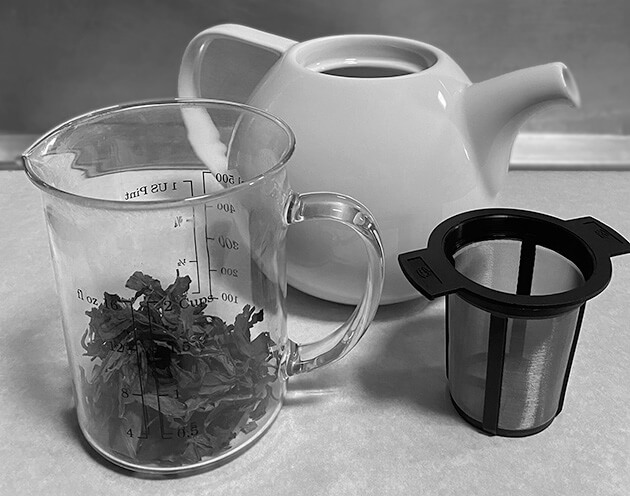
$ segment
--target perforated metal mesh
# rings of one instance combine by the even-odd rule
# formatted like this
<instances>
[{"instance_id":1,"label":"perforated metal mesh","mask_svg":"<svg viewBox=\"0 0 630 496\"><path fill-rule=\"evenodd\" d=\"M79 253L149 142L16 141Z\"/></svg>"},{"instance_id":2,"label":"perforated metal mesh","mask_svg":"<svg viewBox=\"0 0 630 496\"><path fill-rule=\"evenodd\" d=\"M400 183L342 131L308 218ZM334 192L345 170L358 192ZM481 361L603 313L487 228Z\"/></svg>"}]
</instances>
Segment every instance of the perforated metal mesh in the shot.
<instances>
[{"instance_id":1,"label":"perforated metal mesh","mask_svg":"<svg viewBox=\"0 0 630 496\"><path fill-rule=\"evenodd\" d=\"M457 406L465 415L482 424L485 430L524 431L538 428L551 421L561 406L571 349L579 322L580 309L575 309L553 317L538 319L523 319L502 315L494 315L471 304L456 294L447 295L447 329L448 333L447 370L451 395ZM508 239L473 243L460 249L453 257L455 268L462 274L476 283L497 291L513 294L544 295L567 291L584 283L584 278L575 264L559 254L541 246L527 245L519 240Z\"/></svg>"},{"instance_id":2,"label":"perforated metal mesh","mask_svg":"<svg viewBox=\"0 0 630 496\"><path fill-rule=\"evenodd\" d=\"M490 240L468 244L456 252L453 257L455 268L468 279L488 288L512 294L522 294L539 295L559 293L575 288L584 283L584 277L575 264L563 256L540 245L535 246L533 266L533 274L531 285L527 292L517 291L519 278L526 272L531 271L532 267L521 267L522 240L502 239L500 240Z\"/></svg>"}]
</instances>

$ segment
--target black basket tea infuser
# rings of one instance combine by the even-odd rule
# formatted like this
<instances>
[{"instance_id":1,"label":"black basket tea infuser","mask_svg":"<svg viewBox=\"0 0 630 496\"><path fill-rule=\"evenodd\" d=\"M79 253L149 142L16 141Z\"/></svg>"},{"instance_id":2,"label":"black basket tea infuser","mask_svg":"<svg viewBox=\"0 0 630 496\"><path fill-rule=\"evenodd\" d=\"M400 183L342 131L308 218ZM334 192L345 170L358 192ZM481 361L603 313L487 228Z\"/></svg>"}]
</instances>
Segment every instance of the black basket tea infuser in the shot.
<instances>
[{"instance_id":1,"label":"black basket tea infuser","mask_svg":"<svg viewBox=\"0 0 630 496\"><path fill-rule=\"evenodd\" d=\"M446 294L446 373L452 402L461 416L473 425L487 433L505 436L525 436L537 433L548 427L562 409L569 374L587 301L604 290L612 276L611 257L630 252L630 243L619 234L594 218L586 217L565 221L544 214L514 209L482 209L457 215L443 222L432 231L426 249L401 254L398 258L403 272L412 285L430 300Z\"/></svg>"}]
</instances>

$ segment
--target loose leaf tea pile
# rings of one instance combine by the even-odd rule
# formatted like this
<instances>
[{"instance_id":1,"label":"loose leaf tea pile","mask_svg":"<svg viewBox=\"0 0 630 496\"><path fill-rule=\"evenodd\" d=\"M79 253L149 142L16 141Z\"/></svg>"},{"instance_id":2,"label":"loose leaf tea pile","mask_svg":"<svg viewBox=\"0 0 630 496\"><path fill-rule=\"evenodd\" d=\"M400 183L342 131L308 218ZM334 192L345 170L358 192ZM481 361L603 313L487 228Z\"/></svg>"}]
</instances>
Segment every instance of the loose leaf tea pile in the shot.
<instances>
[{"instance_id":1,"label":"loose leaf tea pile","mask_svg":"<svg viewBox=\"0 0 630 496\"><path fill-rule=\"evenodd\" d=\"M279 356L277 346L266 331L252 339L251 328L263 321L263 311L246 305L231 325L218 317L203 314L206 304L193 306L187 298L191 278L178 276L172 285L163 290L160 281L136 271L126 283L126 287L137 292L131 299L125 299L116 294L105 293L101 304L85 313L91 318L81 342L85 352L95 363L89 374L82 368L82 401L87 415L88 432L101 444L129 460L166 466L194 463L206 456L214 456L226 450L237 434L251 432L266 412L270 402L275 402L272 387L277 379Z\"/></svg>"}]
</instances>

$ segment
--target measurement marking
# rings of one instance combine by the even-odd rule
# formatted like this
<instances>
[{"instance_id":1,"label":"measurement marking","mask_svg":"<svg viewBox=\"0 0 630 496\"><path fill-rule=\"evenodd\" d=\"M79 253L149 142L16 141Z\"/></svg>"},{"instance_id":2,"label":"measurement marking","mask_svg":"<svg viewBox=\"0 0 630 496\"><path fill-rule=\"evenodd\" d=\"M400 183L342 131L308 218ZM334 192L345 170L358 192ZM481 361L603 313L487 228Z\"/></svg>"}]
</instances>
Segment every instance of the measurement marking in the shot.
<instances>
[{"instance_id":1,"label":"measurement marking","mask_svg":"<svg viewBox=\"0 0 630 496\"><path fill-rule=\"evenodd\" d=\"M161 411L160 397L166 395L160 394L159 387L159 379L156 372L154 363L152 369L156 391L156 395L158 415L158 420L159 420L161 439L172 439L172 433L166 433L164 426L164 420ZM150 313L150 307L147 302L147 315L149 330L149 334L152 341L155 342L154 337L151 318Z\"/></svg>"},{"instance_id":2,"label":"measurement marking","mask_svg":"<svg viewBox=\"0 0 630 496\"><path fill-rule=\"evenodd\" d=\"M210 249L209 245L208 240L214 238L210 238L209 239L207 230L208 228L207 224L207 220L206 218L205 227L205 233L206 243L205 241L206 252L208 263L208 285L209 293L212 294L212 287L211 266L211 262Z\"/></svg>"},{"instance_id":3,"label":"measurement marking","mask_svg":"<svg viewBox=\"0 0 630 496\"><path fill-rule=\"evenodd\" d=\"M193 183L193 181L191 180L184 180L181 182L188 183L189 183L191 196L194 196ZM205 190L204 188L204 192L205 194Z\"/></svg>"},{"instance_id":4,"label":"measurement marking","mask_svg":"<svg viewBox=\"0 0 630 496\"><path fill-rule=\"evenodd\" d=\"M206 194L206 175L209 174L213 174L209 171L202 171L202 179L203 193Z\"/></svg>"},{"instance_id":5,"label":"measurement marking","mask_svg":"<svg viewBox=\"0 0 630 496\"><path fill-rule=\"evenodd\" d=\"M139 350L141 343L138 339L134 311L132 302L130 306L131 310L131 316L134 335L135 347L138 371L138 379L142 406L144 429L144 436L141 429L141 435L137 437L140 439L147 439L149 434L148 414L144 398L144 390L142 380L141 360Z\"/></svg>"},{"instance_id":6,"label":"measurement marking","mask_svg":"<svg viewBox=\"0 0 630 496\"><path fill-rule=\"evenodd\" d=\"M206 242L205 242L207 261L208 259L208 285L209 293L212 294L212 278L210 273L211 269L211 261L210 250L208 240L208 231L207 220L206 218L205 227L205 236Z\"/></svg>"},{"instance_id":7,"label":"measurement marking","mask_svg":"<svg viewBox=\"0 0 630 496\"><path fill-rule=\"evenodd\" d=\"M199 257L197 243L196 230L197 224L195 212L195 207L192 207L193 219L193 239L195 255L196 260L192 261L196 264L197 289L197 291L193 291L193 294L200 294L201 292L200 276L199 269L199 265L197 261ZM192 184L191 187L192 190Z\"/></svg>"},{"instance_id":8,"label":"measurement marking","mask_svg":"<svg viewBox=\"0 0 630 496\"><path fill-rule=\"evenodd\" d=\"M208 233L208 222L206 212L208 205L204 205L204 221L206 253L207 257L208 264L208 285L209 293L212 294L211 260L210 251L208 240L214 240L214 238L209 238ZM208 174L213 174L209 171L202 171L202 186L204 194L206 194L206 179Z\"/></svg>"}]
</instances>

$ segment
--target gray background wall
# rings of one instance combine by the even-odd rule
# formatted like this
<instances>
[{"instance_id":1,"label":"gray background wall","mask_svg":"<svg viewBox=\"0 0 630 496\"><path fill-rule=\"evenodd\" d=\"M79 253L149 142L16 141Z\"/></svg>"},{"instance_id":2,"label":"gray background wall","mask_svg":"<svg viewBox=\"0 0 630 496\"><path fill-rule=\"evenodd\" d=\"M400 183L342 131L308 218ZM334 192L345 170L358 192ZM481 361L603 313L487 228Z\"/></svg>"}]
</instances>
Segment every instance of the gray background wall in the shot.
<instances>
[{"instance_id":1,"label":"gray background wall","mask_svg":"<svg viewBox=\"0 0 630 496\"><path fill-rule=\"evenodd\" d=\"M526 126L527 131L630 134L630 0L304 0L282 1L243 0L56 0L0 0L0 133L39 133L68 118L88 110L130 100L174 96L181 53L190 39L199 31L214 24L234 21L298 40L332 34L369 32L415 38L439 46L457 60L474 82L525 66L560 60L570 65L581 89L584 107L577 112L566 109L550 109L534 117Z\"/></svg>"}]
</instances>

